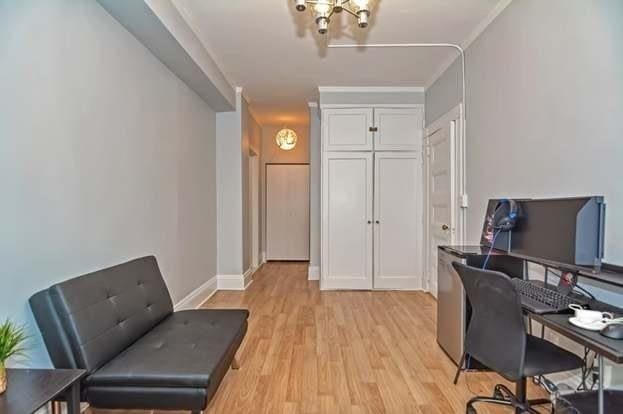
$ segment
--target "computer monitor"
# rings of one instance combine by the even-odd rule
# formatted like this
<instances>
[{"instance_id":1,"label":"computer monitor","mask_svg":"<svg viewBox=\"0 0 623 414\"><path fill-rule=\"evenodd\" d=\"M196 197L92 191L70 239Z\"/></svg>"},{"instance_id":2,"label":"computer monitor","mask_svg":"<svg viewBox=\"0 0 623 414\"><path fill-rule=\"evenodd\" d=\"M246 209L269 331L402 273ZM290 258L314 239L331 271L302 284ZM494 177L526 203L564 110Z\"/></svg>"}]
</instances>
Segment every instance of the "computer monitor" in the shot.
<instances>
[{"instance_id":1,"label":"computer monitor","mask_svg":"<svg viewBox=\"0 0 623 414\"><path fill-rule=\"evenodd\" d=\"M493 247L500 250L509 251L518 255L552 261L564 264L583 266L600 267L604 252L605 203L602 196L548 199L527 199L517 200L519 217L516 226L512 231L498 233ZM491 246L495 233L492 222L499 199L493 199L488 201L481 237L481 244Z\"/></svg>"},{"instance_id":2,"label":"computer monitor","mask_svg":"<svg viewBox=\"0 0 623 414\"><path fill-rule=\"evenodd\" d=\"M600 196L554 199L538 199L521 202L521 217L512 233L511 251L517 254L549 260L561 263L583 266L600 267L604 252L604 241L605 207L604 198Z\"/></svg>"}]
</instances>

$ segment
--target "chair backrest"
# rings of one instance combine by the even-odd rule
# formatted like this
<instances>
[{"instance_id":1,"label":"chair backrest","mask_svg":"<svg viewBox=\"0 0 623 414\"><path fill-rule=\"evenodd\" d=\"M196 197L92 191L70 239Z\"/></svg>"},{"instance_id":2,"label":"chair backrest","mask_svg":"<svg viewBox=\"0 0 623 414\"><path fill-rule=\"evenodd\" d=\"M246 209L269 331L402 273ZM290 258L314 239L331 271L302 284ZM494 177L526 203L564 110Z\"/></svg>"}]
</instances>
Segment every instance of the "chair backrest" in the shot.
<instances>
[{"instance_id":1,"label":"chair backrest","mask_svg":"<svg viewBox=\"0 0 623 414\"><path fill-rule=\"evenodd\" d=\"M515 287L508 276L499 272L484 270L455 262L453 265L460 277L472 308L472 313L465 339L465 352L511 381L518 381L521 377L525 360L526 344L526 333L520 297Z\"/></svg>"},{"instance_id":2,"label":"chair backrest","mask_svg":"<svg viewBox=\"0 0 623 414\"><path fill-rule=\"evenodd\" d=\"M33 296L30 300L30 304L55 367L60 368L82 368L91 373L116 356L173 312L172 301L154 256L148 256L65 281Z\"/></svg>"}]
</instances>

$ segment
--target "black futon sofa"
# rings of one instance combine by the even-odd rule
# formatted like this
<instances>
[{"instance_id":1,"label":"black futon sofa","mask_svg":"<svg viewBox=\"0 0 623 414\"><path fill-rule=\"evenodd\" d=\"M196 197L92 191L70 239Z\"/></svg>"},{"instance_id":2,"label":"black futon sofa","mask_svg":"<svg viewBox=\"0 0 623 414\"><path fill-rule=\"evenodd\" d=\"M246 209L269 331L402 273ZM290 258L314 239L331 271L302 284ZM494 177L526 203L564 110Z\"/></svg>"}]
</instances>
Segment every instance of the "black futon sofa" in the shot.
<instances>
[{"instance_id":1,"label":"black futon sofa","mask_svg":"<svg viewBox=\"0 0 623 414\"><path fill-rule=\"evenodd\" d=\"M97 408L129 409L186 410L197 413L205 409L230 366L236 368L235 354L247 330L248 310L189 310L174 312L171 298L154 257L148 256L68 280L36 294L29 301L52 361L56 368L84 368L88 373L82 383L82 400Z\"/></svg>"}]
</instances>

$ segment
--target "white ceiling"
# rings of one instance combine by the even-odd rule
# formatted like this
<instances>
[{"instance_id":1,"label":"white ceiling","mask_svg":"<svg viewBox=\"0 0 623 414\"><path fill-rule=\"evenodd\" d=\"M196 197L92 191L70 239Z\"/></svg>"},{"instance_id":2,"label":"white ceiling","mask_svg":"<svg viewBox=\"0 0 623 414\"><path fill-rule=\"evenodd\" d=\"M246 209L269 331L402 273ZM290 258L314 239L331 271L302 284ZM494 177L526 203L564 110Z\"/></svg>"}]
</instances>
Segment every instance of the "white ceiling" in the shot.
<instances>
[{"instance_id":1,"label":"white ceiling","mask_svg":"<svg viewBox=\"0 0 623 414\"><path fill-rule=\"evenodd\" d=\"M357 29L355 21L345 14L333 19L329 38L316 34L315 24L309 12L301 13L296 11L292 0L174 0L175 4L233 85L243 87L245 96L249 99L252 111L259 123L301 123L307 119L307 102L317 99L317 86L425 86L455 52L445 49L326 49L327 40L331 43L355 43L452 42L462 44L482 28L507 0L374 0L370 26L366 29Z\"/></svg>"}]
</instances>

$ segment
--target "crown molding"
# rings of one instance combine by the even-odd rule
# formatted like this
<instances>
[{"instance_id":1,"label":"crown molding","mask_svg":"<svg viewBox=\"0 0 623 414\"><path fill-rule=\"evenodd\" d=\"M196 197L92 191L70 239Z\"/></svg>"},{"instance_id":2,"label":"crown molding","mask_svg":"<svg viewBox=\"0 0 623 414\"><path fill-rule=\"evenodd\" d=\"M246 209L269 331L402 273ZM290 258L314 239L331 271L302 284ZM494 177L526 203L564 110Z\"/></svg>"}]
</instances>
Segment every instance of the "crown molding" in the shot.
<instances>
[{"instance_id":1,"label":"crown molding","mask_svg":"<svg viewBox=\"0 0 623 414\"><path fill-rule=\"evenodd\" d=\"M498 16L510 5L513 0L500 0L490 12L475 28L460 45L464 51L477 39ZM424 90L428 90L443 74L454 62L459 57L453 55L442 64L425 85Z\"/></svg>"},{"instance_id":2,"label":"crown molding","mask_svg":"<svg viewBox=\"0 0 623 414\"><path fill-rule=\"evenodd\" d=\"M317 90L321 93L366 93L411 93L424 92L426 88L422 87L350 87L328 86L320 86Z\"/></svg>"}]
</instances>

